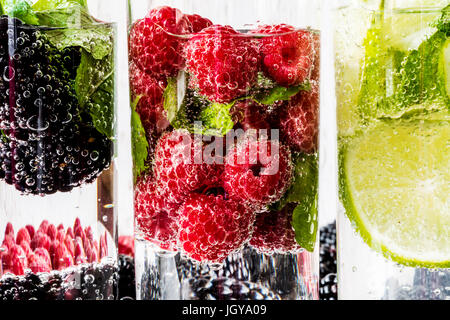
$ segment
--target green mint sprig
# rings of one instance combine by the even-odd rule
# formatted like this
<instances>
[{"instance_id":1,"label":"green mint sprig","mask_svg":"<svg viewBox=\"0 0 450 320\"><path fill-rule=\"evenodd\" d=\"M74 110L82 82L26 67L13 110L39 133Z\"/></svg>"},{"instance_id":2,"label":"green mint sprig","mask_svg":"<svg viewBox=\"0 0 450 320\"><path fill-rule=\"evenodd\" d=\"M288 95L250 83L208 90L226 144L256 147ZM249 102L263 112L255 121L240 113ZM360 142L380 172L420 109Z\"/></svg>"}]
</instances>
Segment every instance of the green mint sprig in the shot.
<instances>
[{"instance_id":1,"label":"green mint sprig","mask_svg":"<svg viewBox=\"0 0 450 320\"><path fill-rule=\"evenodd\" d=\"M133 172L135 181L140 175L148 169L146 162L148 155L148 151L149 145L146 136L145 130L143 126L139 115L136 111L136 107L141 97L136 97L136 99L132 102L131 107L131 137L132 145L133 167Z\"/></svg>"}]
</instances>

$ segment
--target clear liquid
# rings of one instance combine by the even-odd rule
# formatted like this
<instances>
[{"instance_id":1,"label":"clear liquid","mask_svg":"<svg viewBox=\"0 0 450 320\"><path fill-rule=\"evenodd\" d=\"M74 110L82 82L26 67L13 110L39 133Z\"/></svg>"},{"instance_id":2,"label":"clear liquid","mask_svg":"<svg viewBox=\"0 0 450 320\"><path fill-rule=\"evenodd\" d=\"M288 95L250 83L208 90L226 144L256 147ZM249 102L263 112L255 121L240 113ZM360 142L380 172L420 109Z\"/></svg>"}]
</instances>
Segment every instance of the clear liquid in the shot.
<instances>
[{"instance_id":1,"label":"clear liquid","mask_svg":"<svg viewBox=\"0 0 450 320\"><path fill-rule=\"evenodd\" d=\"M297 254L262 254L251 248L247 247L229 256L223 264L210 265L197 263L179 253L161 251L154 245L146 241L138 240L136 246L136 274L137 300L144 300L243 300L313 300L318 299L318 276L315 271L318 264L318 255L304 251Z\"/></svg>"},{"instance_id":2,"label":"clear liquid","mask_svg":"<svg viewBox=\"0 0 450 320\"><path fill-rule=\"evenodd\" d=\"M364 40L372 23L381 28L380 42L388 48L392 47L407 54L416 49L437 30L429 24L441 16L441 10L431 10L423 11L419 9L411 10L376 12L357 8L347 7L337 11L335 31L336 69L338 142L340 152L359 133L364 133L370 130L370 124L385 120L371 119L374 115L367 106L358 105L362 85L362 67L365 55ZM438 300L450 300L450 270L414 267L410 267L396 263L387 258L364 242L356 229L360 227L349 220L341 202L338 211L338 253L339 299ZM396 70L392 65L386 71L385 91L380 90L379 99L394 97L399 90ZM425 114L422 121L411 122L419 132L424 126L422 122L440 120L442 125L448 124L448 108L447 115L445 110L430 116ZM411 146L411 154L415 154L417 163L428 163L432 161L426 153L420 152L422 146ZM435 88L430 88L426 94L432 97L437 96ZM386 194L386 199L401 199L400 195ZM445 219L435 222L445 230ZM342 161L339 165L339 174L343 173L345 169ZM386 53L381 50L380 59ZM379 170L379 175L383 176L383 171ZM384 196L377 201L385 201ZM401 106L400 102L392 107ZM380 62L374 59L374 65ZM368 211L374 208L364 207ZM406 124L409 120L402 119ZM379 139L386 139L384 135ZM394 116L403 116L399 113ZM442 155L447 151L442 150ZM435 203L440 203L438 198ZM375 21L381 21L378 25ZM437 102L436 108L440 106ZM371 212L373 216L377 213Z\"/></svg>"}]
</instances>

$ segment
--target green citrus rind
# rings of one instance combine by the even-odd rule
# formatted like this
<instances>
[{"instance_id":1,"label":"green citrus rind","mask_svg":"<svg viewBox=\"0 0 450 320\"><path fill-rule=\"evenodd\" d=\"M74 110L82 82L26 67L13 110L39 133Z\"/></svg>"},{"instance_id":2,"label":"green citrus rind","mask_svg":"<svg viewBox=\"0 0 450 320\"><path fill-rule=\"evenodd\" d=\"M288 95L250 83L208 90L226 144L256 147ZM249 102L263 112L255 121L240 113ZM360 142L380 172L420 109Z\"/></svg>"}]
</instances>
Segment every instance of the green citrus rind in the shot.
<instances>
[{"instance_id":1,"label":"green citrus rind","mask_svg":"<svg viewBox=\"0 0 450 320\"><path fill-rule=\"evenodd\" d=\"M381 129L391 126L397 126L408 125L412 128L421 125L438 126L444 122L440 121L431 121L419 122L403 124L401 120L381 121L364 131L359 133L350 140L342 143L339 154L339 165L341 169L339 172L339 184L341 201L345 209L346 213L354 228L366 244L374 250L389 259L397 263L407 266L415 267L438 268L450 268L450 256L446 256L442 259L434 260L425 260L412 254L406 256L393 251L391 247L388 243L383 242L382 237L378 238L371 230L370 224L366 223L363 216L358 212L358 206L355 200L354 192L352 192L352 181L355 177L349 176L349 170L348 166L351 161L349 155L349 150L354 150L358 145L358 143L370 143L370 141L364 141L364 138ZM448 122L442 134L448 133ZM448 235L444 234L444 238L449 239ZM379 201L386 201L386 199L379 199ZM383 136L382 130L379 136ZM450 242L448 239L447 246Z\"/></svg>"}]
</instances>

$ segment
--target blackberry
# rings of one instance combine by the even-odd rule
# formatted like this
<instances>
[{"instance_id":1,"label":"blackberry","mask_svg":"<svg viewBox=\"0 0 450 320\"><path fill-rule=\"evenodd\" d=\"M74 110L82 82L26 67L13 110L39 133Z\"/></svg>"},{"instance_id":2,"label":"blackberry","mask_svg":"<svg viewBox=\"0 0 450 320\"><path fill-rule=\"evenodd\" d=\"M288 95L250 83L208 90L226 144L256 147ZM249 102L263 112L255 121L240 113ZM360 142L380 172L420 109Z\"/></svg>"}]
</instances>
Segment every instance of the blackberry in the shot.
<instances>
[{"instance_id":1,"label":"blackberry","mask_svg":"<svg viewBox=\"0 0 450 320\"><path fill-rule=\"evenodd\" d=\"M320 279L319 291L320 299L323 300L337 300L337 277L335 273L331 273Z\"/></svg>"},{"instance_id":2,"label":"blackberry","mask_svg":"<svg viewBox=\"0 0 450 320\"><path fill-rule=\"evenodd\" d=\"M119 273L119 284L118 282L119 299L136 299L135 274L135 266L133 257L121 254L120 254L118 259Z\"/></svg>"},{"instance_id":3,"label":"blackberry","mask_svg":"<svg viewBox=\"0 0 450 320\"><path fill-rule=\"evenodd\" d=\"M243 281L239 281L227 278L199 278L189 280L191 290L189 298L191 300L195 299L202 300L281 300L280 296L263 286L251 282Z\"/></svg>"},{"instance_id":4,"label":"blackberry","mask_svg":"<svg viewBox=\"0 0 450 320\"><path fill-rule=\"evenodd\" d=\"M334 222L321 228L320 233L320 282L319 284L320 300L337 300L337 264L336 260L337 256L336 247L336 223Z\"/></svg>"},{"instance_id":5,"label":"blackberry","mask_svg":"<svg viewBox=\"0 0 450 320\"><path fill-rule=\"evenodd\" d=\"M88 112L80 108L74 87L76 73L81 57L81 48L69 48L59 51L49 42L45 34L45 29L22 24L19 20L2 16L0 22L0 88L0 177L24 194L51 194L58 191L66 192L85 183L93 182L102 171L109 167L112 154L112 142L96 129Z\"/></svg>"},{"instance_id":6,"label":"blackberry","mask_svg":"<svg viewBox=\"0 0 450 320\"><path fill-rule=\"evenodd\" d=\"M30 272L22 276L7 275L0 278L0 301L27 300L77 300L114 299L114 289L117 283L117 268L109 264L91 264L79 266L75 269L62 271L53 271L50 273L37 275Z\"/></svg>"},{"instance_id":7,"label":"blackberry","mask_svg":"<svg viewBox=\"0 0 450 320\"><path fill-rule=\"evenodd\" d=\"M336 245L336 226L335 222L325 226L321 228L320 233L320 273L321 277L323 277L330 273L337 273L337 264L336 260L337 256Z\"/></svg>"}]
</instances>

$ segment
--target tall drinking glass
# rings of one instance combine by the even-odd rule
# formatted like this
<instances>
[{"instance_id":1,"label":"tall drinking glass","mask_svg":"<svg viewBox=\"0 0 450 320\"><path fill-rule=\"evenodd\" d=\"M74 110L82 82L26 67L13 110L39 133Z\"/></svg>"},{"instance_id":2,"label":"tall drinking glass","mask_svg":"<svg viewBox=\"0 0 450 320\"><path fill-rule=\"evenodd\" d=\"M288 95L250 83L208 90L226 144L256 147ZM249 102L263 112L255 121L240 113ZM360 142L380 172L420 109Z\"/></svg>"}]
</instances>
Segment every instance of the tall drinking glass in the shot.
<instances>
[{"instance_id":1,"label":"tall drinking glass","mask_svg":"<svg viewBox=\"0 0 450 320\"><path fill-rule=\"evenodd\" d=\"M317 221L320 35L319 30L319 1L208 1L204 0L172 1L130 0L129 65L132 111L132 134L135 186L135 212L137 299L318 299Z\"/></svg>"},{"instance_id":2,"label":"tall drinking glass","mask_svg":"<svg viewBox=\"0 0 450 320\"><path fill-rule=\"evenodd\" d=\"M116 234L114 153L115 137L115 47L116 29L105 1L16 1L0 7L0 214L0 300L57 300L114 299L116 293L117 269Z\"/></svg>"},{"instance_id":3,"label":"tall drinking glass","mask_svg":"<svg viewBox=\"0 0 450 320\"><path fill-rule=\"evenodd\" d=\"M379 1L370 8L359 3L340 7L336 12L335 39L336 61L340 207L338 221L339 299L421 299L444 300L450 298L450 213L449 205L450 175L450 8L447 1L423 1Z\"/></svg>"}]
</instances>

